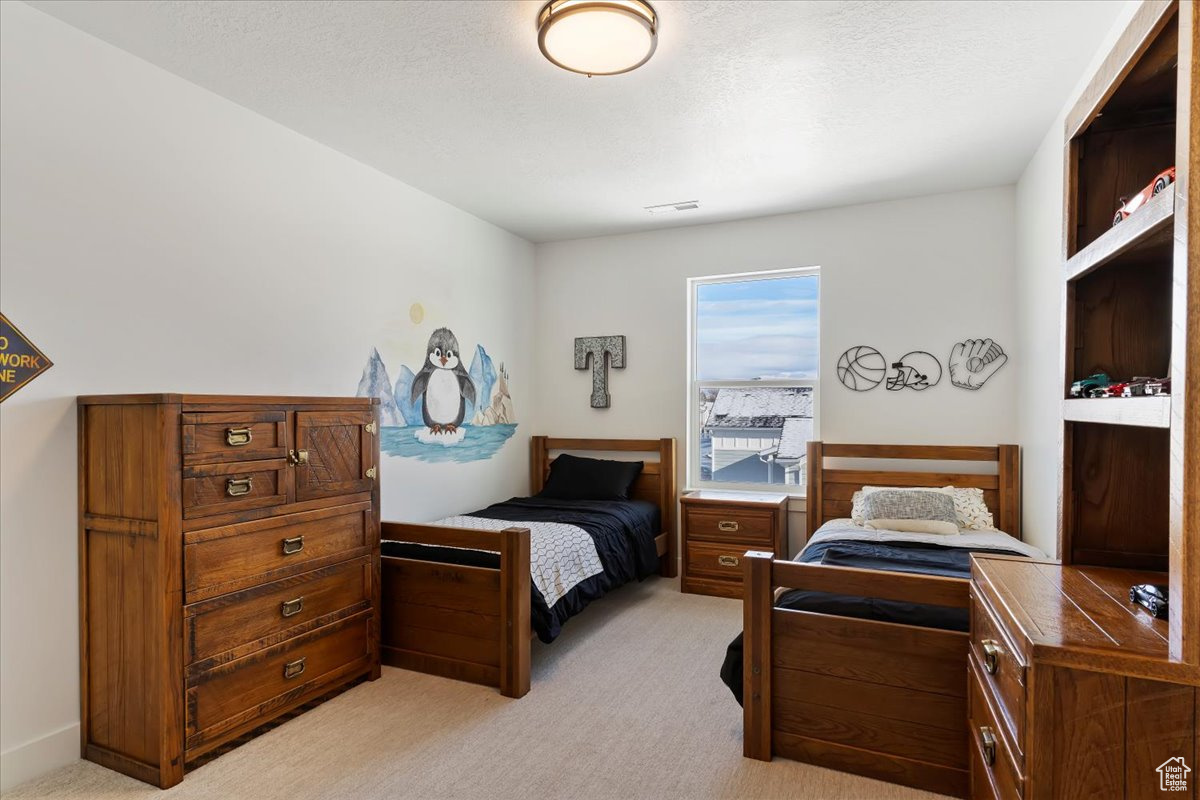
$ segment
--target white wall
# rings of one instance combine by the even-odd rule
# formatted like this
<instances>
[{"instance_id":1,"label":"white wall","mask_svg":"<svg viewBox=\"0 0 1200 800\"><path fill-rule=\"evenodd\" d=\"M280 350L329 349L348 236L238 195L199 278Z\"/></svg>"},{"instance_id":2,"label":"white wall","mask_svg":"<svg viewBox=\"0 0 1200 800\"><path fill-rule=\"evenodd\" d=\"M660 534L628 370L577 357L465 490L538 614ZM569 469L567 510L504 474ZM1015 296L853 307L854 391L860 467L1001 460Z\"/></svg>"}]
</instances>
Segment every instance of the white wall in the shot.
<instances>
[{"instance_id":1,"label":"white wall","mask_svg":"<svg viewBox=\"0 0 1200 800\"><path fill-rule=\"evenodd\" d=\"M685 408L688 398L686 365L687 277L815 265L821 266L822 387L819 396L819 434L825 441L950 444L1015 442L1016 371L1012 366L1025 356L1016 345L1014 308L1013 187L997 188L765 218L541 245L537 248L536 388L541 429L556 435L576 435L686 438ZM954 342L970 337L992 337L1005 347L1011 361L976 393L951 386L948 377L930 390L889 392L882 386L864 394L850 391L837 382L831 369L842 352L853 345L870 344L892 359L919 348L935 353L944 364ZM573 368L573 338L579 335L627 335L627 368L610 372L611 409L589 408L590 376ZM680 480L685 476L681 449ZM793 550L798 530L793 522Z\"/></svg>"},{"instance_id":2,"label":"white wall","mask_svg":"<svg viewBox=\"0 0 1200 800\"><path fill-rule=\"evenodd\" d=\"M1016 236L1017 264L1015 288L1020 352L1027 354L1017 364L1019 387L1017 403L1018 440L1023 452L1023 526L1026 538L1051 555L1056 555L1057 544L1062 387L1062 259L1064 250L1062 214L1065 173L1064 134L1065 117L1138 7L1136 0L1129 0L1121 12L1019 180L1016 191Z\"/></svg>"},{"instance_id":3,"label":"white wall","mask_svg":"<svg viewBox=\"0 0 1200 800\"><path fill-rule=\"evenodd\" d=\"M378 344L394 374L396 356L418 365L431 322L451 324L465 349L481 341L498 362L505 361L521 428L493 460L465 465L429 464L389 457L381 466L385 518L427 519L504 498L527 488L527 439L532 430L532 245L17 2L0 5L2 188L0 199L0 293L4 311L56 365L5 402L0 415L0 771L5 787L78 757L78 721L75 394L153 391L353 395L371 347ZM413 327L407 310L417 300L428 308L424 328Z\"/></svg>"}]
</instances>

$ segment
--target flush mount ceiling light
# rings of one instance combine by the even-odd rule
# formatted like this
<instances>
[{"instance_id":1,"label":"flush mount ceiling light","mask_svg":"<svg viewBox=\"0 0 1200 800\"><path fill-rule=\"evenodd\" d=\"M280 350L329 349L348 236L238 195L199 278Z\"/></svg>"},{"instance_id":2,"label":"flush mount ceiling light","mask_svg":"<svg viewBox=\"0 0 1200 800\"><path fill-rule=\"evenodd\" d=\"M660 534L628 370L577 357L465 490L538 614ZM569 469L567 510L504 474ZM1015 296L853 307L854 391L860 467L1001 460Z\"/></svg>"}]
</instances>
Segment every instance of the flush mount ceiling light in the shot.
<instances>
[{"instance_id":1,"label":"flush mount ceiling light","mask_svg":"<svg viewBox=\"0 0 1200 800\"><path fill-rule=\"evenodd\" d=\"M547 59L561 68L588 76L621 74L635 69L648 61L656 49L658 20L654 9L645 0L550 0L538 14L538 41L540 50Z\"/></svg>"}]
</instances>

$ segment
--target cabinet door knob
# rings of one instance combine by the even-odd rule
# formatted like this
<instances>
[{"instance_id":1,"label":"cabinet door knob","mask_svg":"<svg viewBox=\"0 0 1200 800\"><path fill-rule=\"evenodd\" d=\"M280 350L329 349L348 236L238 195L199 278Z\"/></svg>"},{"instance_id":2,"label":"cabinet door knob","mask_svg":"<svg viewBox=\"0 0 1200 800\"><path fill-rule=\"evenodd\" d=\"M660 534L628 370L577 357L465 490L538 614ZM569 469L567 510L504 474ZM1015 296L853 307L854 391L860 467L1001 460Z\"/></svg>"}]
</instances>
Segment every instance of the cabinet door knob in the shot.
<instances>
[{"instance_id":1,"label":"cabinet door knob","mask_svg":"<svg viewBox=\"0 0 1200 800\"><path fill-rule=\"evenodd\" d=\"M238 479L232 478L227 479L226 484L226 492L228 496L233 497L241 496L249 494L252 490L252 478L247 477Z\"/></svg>"},{"instance_id":2,"label":"cabinet door knob","mask_svg":"<svg viewBox=\"0 0 1200 800\"><path fill-rule=\"evenodd\" d=\"M998 658L1003 652L999 642L993 639L985 639L980 643L984 652L984 668L990 674L995 675L998 669Z\"/></svg>"},{"instance_id":3,"label":"cabinet door knob","mask_svg":"<svg viewBox=\"0 0 1200 800\"><path fill-rule=\"evenodd\" d=\"M248 427L244 428L227 428L225 432L225 437L227 445L235 447L248 445L252 440L252 429Z\"/></svg>"},{"instance_id":4,"label":"cabinet door knob","mask_svg":"<svg viewBox=\"0 0 1200 800\"><path fill-rule=\"evenodd\" d=\"M285 679L289 679L297 677L305 671L305 667L306 657L302 657L294 661L289 662L284 665L284 675Z\"/></svg>"},{"instance_id":5,"label":"cabinet door knob","mask_svg":"<svg viewBox=\"0 0 1200 800\"><path fill-rule=\"evenodd\" d=\"M735 532L739 530L739 523L736 521L723 520L718 523L718 530L725 532Z\"/></svg>"},{"instance_id":6,"label":"cabinet door knob","mask_svg":"<svg viewBox=\"0 0 1200 800\"><path fill-rule=\"evenodd\" d=\"M990 727L986 726L981 726L979 730L981 739L985 763L989 766L994 766L996 758L996 738L994 730Z\"/></svg>"},{"instance_id":7,"label":"cabinet door knob","mask_svg":"<svg viewBox=\"0 0 1200 800\"><path fill-rule=\"evenodd\" d=\"M308 465L309 453L307 450L302 449L300 450L289 450L288 455L288 459L289 463L295 466L304 465Z\"/></svg>"}]
</instances>

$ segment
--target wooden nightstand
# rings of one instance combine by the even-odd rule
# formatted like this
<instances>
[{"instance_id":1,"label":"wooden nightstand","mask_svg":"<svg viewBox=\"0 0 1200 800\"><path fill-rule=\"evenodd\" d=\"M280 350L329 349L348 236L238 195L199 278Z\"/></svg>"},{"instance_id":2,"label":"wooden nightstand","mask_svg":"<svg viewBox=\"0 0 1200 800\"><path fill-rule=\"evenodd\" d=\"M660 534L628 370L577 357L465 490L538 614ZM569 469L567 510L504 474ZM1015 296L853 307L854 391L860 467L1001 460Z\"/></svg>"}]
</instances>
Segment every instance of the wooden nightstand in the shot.
<instances>
[{"instance_id":1,"label":"wooden nightstand","mask_svg":"<svg viewBox=\"0 0 1200 800\"><path fill-rule=\"evenodd\" d=\"M742 555L748 550L769 551L781 558L787 558L787 495L716 491L694 491L681 497L682 513L683 570L681 587L684 592L736 598L742 597Z\"/></svg>"}]
</instances>

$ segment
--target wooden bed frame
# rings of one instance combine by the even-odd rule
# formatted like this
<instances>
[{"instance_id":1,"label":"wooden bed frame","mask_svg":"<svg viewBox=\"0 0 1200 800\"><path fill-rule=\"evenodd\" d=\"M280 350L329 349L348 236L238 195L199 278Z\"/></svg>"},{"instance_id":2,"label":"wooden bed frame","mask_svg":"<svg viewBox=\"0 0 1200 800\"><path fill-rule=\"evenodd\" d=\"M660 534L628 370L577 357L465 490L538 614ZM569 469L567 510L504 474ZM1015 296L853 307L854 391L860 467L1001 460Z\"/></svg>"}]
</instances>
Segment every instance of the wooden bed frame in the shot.
<instances>
[{"instance_id":1,"label":"wooden bed frame","mask_svg":"<svg viewBox=\"0 0 1200 800\"><path fill-rule=\"evenodd\" d=\"M963 798L968 791L967 676L968 633L774 608L775 589L784 587L962 608L969 607L969 580L773 560L770 553L750 552L744 560L744 756L768 761L775 755ZM808 449L807 529L810 536L825 520L850 517L852 493L863 486L938 487L950 485L981 488L998 528L1020 539L1020 472L1018 447L854 445L811 442ZM826 468L825 458L996 462L996 474L974 474Z\"/></svg>"},{"instance_id":2,"label":"wooden bed frame","mask_svg":"<svg viewBox=\"0 0 1200 800\"><path fill-rule=\"evenodd\" d=\"M382 589L381 656L384 664L499 687L502 695L517 698L529 692L531 623L530 531L516 526L498 532L383 521L381 525L383 539L500 552L500 568L463 566L384 556L381 560ZM662 576L673 577L677 574L675 439L576 439L536 436L531 438L531 495L540 492L549 473L553 452L577 451L657 454L658 461L647 460L631 491L632 498L656 503L661 513L662 531L656 538Z\"/></svg>"}]
</instances>

